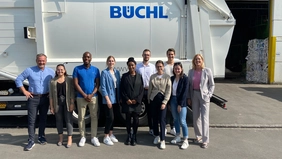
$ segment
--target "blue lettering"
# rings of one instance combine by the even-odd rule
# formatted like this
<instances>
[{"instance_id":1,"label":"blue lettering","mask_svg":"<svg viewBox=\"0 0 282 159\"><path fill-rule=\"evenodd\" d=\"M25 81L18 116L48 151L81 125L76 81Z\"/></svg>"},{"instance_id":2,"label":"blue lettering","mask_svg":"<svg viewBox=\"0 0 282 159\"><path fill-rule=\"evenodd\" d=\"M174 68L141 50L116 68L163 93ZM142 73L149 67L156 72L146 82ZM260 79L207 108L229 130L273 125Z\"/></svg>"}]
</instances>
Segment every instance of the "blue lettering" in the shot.
<instances>
[{"instance_id":1,"label":"blue lettering","mask_svg":"<svg viewBox=\"0 0 282 159\"><path fill-rule=\"evenodd\" d=\"M134 17L135 16L138 18L142 19L146 18L150 20L151 16L156 19L156 18L160 18L164 19L168 18L168 15L165 15L164 12L163 6L153 6L152 10L151 7L152 6L137 6L135 9L135 6L110 6L110 18L121 18L123 17L129 19ZM141 13L143 9L144 11L145 9L144 14Z\"/></svg>"},{"instance_id":2,"label":"blue lettering","mask_svg":"<svg viewBox=\"0 0 282 159\"><path fill-rule=\"evenodd\" d=\"M146 18L150 18L150 14L153 14L154 16L154 18L158 18L158 14L157 16L158 12L157 10L158 10L157 6L154 6L154 7L153 11L150 10L150 6L147 6L146 9Z\"/></svg>"},{"instance_id":3,"label":"blue lettering","mask_svg":"<svg viewBox=\"0 0 282 159\"><path fill-rule=\"evenodd\" d=\"M145 6L139 6L138 8L137 6L135 13L137 17L142 19L145 18L145 15L141 15L140 12L141 9L145 9Z\"/></svg>"},{"instance_id":4,"label":"blue lettering","mask_svg":"<svg viewBox=\"0 0 282 159\"><path fill-rule=\"evenodd\" d=\"M160 6L159 9L159 18L168 18L168 16L166 15L164 15L163 6Z\"/></svg>"},{"instance_id":5,"label":"blue lettering","mask_svg":"<svg viewBox=\"0 0 282 159\"><path fill-rule=\"evenodd\" d=\"M123 6L123 16L126 18L132 18L134 15L134 6Z\"/></svg>"},{"instance_id":6,"label":"blue lettering","mask_svg":"<svg viewBox=\"0 0 282 159\"><path fill-rule=\"evenodd\" d=\"M121 13L121 7L117 6L110 6L110 18L121 18L122 14Z\"/></svg>"}]
</instances>

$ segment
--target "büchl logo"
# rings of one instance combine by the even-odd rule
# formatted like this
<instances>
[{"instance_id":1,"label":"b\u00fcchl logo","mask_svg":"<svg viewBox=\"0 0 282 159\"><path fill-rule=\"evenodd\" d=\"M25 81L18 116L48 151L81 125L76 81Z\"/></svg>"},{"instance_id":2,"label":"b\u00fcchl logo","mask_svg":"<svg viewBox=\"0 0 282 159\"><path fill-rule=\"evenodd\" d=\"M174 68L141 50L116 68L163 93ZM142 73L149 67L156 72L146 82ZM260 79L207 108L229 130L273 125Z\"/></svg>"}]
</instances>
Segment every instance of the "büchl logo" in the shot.
<instances>
[{"instance_id":1,"label":"b\u00fcchl logo","mask_svg":"<svg viewBox=\"0 0 282 159\"><path fill-rule=\"evenodd\" d=\"M141 19L148 18L163 18L165 19L169 17L163 13L163 6L153 6L152 8L149 6L114 6L110 6L110 18L122 18L122 17L130 19L128 18L131 18L136 17Z\"/></svg>"}]
</instances>

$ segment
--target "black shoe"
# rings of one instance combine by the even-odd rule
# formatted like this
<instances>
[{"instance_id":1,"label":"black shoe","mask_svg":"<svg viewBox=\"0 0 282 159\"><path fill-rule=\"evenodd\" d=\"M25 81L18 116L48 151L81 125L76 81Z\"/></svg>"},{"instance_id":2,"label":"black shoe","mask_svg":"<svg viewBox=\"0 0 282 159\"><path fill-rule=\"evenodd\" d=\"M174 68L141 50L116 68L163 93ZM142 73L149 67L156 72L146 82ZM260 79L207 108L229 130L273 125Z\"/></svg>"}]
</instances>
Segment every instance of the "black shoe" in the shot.
<instances>
[{"instance_id":1,"label":"black shoe","mask_svg":"<svg viewBox=\"0 0 282 159\"><path fill-rule=\"evenodd\" d=\"M42 137L38 137L38 142L42 145L46 145L47 143L47 142L44 136L40 136Z\"/></svg>"},{"instance_id":2,"label":"black shoe","mask_svg":"<svg viewBox=\"0 0 282 159\"><path fill-rule=\"evenodd\" d=\"M35 145L34 141L29 141L27 145L25 146L24 150L26 151L30 151Z\"/></svg>"},{"instance_id":3,"label":"black shoe","mask_svg":"<svg viewBox=\"0 0 282 159\"><path fill-rule=\"evenodd\" d=\"M135 146L137 142L136 135L137 134L133 134L131 137L131 145L134 146Z\"/></svg>"},{"instance_id":4,"label":"black shoe","mask_svg":"<svg viewBox=\"0 0 282 159\"><path fill-rule=\"evenodd\" d=\"M131 134L128 134L127 138L124 144L126 145L130 145L131 141Z\"/></svg>"}]
</instances>

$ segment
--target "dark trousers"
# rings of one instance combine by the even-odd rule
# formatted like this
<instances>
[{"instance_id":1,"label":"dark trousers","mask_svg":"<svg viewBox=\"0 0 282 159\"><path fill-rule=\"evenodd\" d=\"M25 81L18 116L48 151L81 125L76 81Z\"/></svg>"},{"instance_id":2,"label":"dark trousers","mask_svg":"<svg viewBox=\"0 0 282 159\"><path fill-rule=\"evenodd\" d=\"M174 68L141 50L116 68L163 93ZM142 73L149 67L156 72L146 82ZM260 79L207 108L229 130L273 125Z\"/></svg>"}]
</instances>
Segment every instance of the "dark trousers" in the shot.
<instances>
[{"instance_id":1,"label":"dark trousers","mask_svg":"<svg viewBox=\"0 0 282 159\"><path fill-rule=\"evenodd\" d=\"M173 129L174 125L174 123L172 113L170 109L167 110L166 119L166 123L169 123L171 129Z\"/></svg>"},{"instance_id":2,"label":"dark trousers","mask_svg":"<svg viewBox=\"0 0 282 159\"><path fill-rule=\"evenodd\" d=\"M39 112L39 132L38 136L41 137L41 136L45 136L45 130L47 117L47 113L49 108L49 98L46 96L38 97L40 96L34 96L33 98L29 98L27 103L28 111L28 127L29 141L34 141L35 135L35 126L38 110Z\"/></svg>"},{"instance_id":3,"label":"dark trousers","mask_svg":"<svg viewBox=\"0 0 282 159\"><path fill-rule=\"evenodd\" d=\"M56 125L58 133L59 134L63 134L63 119L65 119L67 131L68 136L71 136L73 132L73 127L72 112L69 112L67 109L67 107L65 103L64 103L60 105L59 106L58 112L55 114L56 120Z\"/></svg>"},{"instance_id":4,"label":"dark trousers","mask_svg":"<svg viewBox=\"0 0 282 159\"><path fill-rule=\"evenodd\" d=\"M112 104L112 108L108 108L107 104L103 104L103 106L105 109L106 120L105 125L104 133L106 134L110 134L108 133L113 130L114 116L114 109L117 109L115 108L119 106L116 104Z\"/></svg>"},{"instance_id":5,"label":"dark trousers","mask_svg":"<svg viewBox=\"0 0 282 159\"><path fill-rule=\"evenodd\" d=\"M139 114L135 112L127 112L126 115L126 123L127 133L130 134L131 132L131 126L133 129L133 134L137 134L137 132L139 124ZM133 122L131 122L131 120L133 117Z\"/></svg>"},{"instance_id":6,"label":"dark trousers","mask_svg":"<svg viewBox=\"0 0 282 159\"><path fill-rule=\"evenodd\" d=\"M148 105L148 95L147 97L148 90L144 89L144 93L142 102L145 104L145 107L147 114L148 125L150 130L153 129L153 121L152 114L151 110L152 112L150 105L149 103Z\"/></svg>"},{"instance_id":7,"label":"dark trousers","mask_svg":"<svg viewBox=\"0 0 282 159\"><path fill-rule=\"evenodd\" d=\"M167 107L164 108L166 109L161 110L162 100L163 102L164 96L160 93L158 93L150 103L151 109L152 107L153 123L153 127L154 135L156 136L160 136L160 141L165 140L165 135L166 119L166 115ZM160 122L160 131L159 133L159 129L158 125Z\"/></svg>"}]
</instances>

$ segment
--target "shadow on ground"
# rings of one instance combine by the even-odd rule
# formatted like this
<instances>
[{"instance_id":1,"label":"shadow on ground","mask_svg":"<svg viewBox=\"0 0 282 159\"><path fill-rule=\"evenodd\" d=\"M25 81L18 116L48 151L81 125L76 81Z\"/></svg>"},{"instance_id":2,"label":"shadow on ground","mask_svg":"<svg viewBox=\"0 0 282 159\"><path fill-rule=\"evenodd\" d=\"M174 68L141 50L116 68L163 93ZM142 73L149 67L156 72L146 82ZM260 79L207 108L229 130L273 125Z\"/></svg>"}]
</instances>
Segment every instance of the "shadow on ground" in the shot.
<instances>
[{"instance_id":1,"label":"shadow on ground","mask_svg":"<svg viewBox=\"0 0 282 159\"><path fill-rule=\"evenodd\" d=\"M282 88L270 88L254 87L239 87L247 91L257 92L256 94L267 97L277 100L281 102L282 102L282 95L281 97Z\"/></svg>"}]
</instances>

